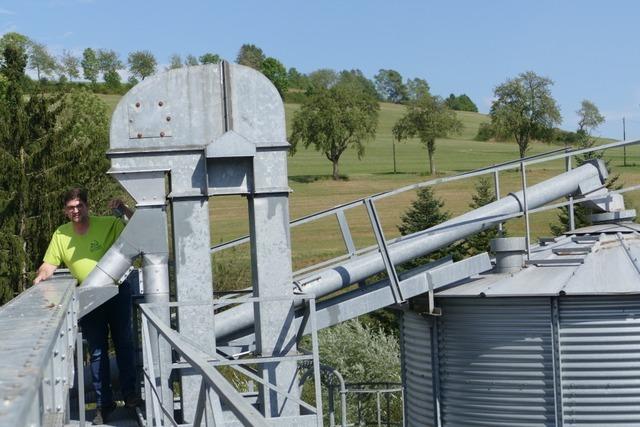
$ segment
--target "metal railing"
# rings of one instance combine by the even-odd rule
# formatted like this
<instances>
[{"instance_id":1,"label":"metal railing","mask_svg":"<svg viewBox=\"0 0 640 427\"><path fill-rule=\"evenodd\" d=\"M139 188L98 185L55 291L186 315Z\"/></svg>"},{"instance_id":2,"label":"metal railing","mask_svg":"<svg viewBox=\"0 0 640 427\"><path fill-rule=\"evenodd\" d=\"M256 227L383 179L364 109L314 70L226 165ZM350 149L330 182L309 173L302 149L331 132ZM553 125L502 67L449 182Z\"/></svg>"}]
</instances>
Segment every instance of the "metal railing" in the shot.
<instances>
[{"instance_id":1,"label":"metal railing","mask_svg":"<svg viewBox=\"0 0 640 427\"><path fill-rule=\"evenodd\" d=\"M82 384L82 343L77 324L78 302L76 291L76 280L68 276L56 277L31 287L0 308L0 393L0 427L55 425L63 425L69 423L70 411L70 390L73 385L76 368L79 376L78 383ZM79 407L81 426L84 420L84 397L80 386ZM74 366L74 353L78 350L78 366Z\"/></svg>"},{"instance_id":2,"label":"metal railing","mask_svg":"<svg viewBox=\"0 0 640 427\"><path fill-rule=\"evenodd\" d=\"M347 383L344 390L339 390L340 395L345 397L345 403L347 395L354 395L356 399L356 421L352 423L343 423L342 427L355 426L368 426L387 427L396 426L400 427L405 425L404 403L404 389L401 383L379 382L364 382L360 383ZM372 400L375 396L375 419L367 419L365 405L374 403L366 400ZM397 404L393 405L401 411L395 420L392 413L392 400L395 399ZM329 395L334 397L336 385L329 384ZM340 410L347 414L346 402ZM382 406L384 398L384 408Z\"/></svg>"},{"instance_id":3,"label":"metal railing","mask_svg":"<svg viewBox=\"0 0 640 427\"><path fill-rule=\"evenodd\" d=\"M142 327L145 401L147 406L147 426L165 425L182 426L219 425L227 419L216 399L220 400L242 425L259 426L270 425L269 420L250 403L246 396L236 389L224 375L218 371L220 367L227 366L250 380L258 383L266 392L271 391L296 404L305 412L315 418L315 425L322 425L322 412L317 332L315 313L315 297L300 294L283 297L243 297L223 299L215 299L210 303L200 304L192 303L140 304ZM262 304L276 301L302 302L305 306L304 321L300 323L296 336L298 343L306 327L311 329L312 351L271 357L257 356L238 359L229 358L219 352L214 355L207 354L160 319L154 310L211 305L216 310L230 305L247 304ZM315 391L316 407L302 400L288 391L271 383L257 373L260 371L250 367L283 362L312 363L316 387ZM162 395L164 389L160 385L169 383L170 371L174 369L189 369L202 377L194 421L190 424L179 424L173 416L173 400ZM154 359L163 354L161 347L167 343L180 359L170 365L171 369L162 369L161 365L168 362ZM172 406L168 409L164 403L168 400Z\"/></svg>"},{"instance_id":4,"label":"metal railing","mask_svg":"<svg viewBox=\"0 0 640 427\"><path fill-rule=\"evenodd\" d=\"M640 140L620 141L582 149L575 149L563 148L501 163L451 176L433 179L364 197L290 221L290 227L295 227L322 219L332 215L336 218L346 251L345 254L305 267L294 272L294 278L304 276L309 273L341 262L353 257L381 249L380 241L376 238L377 244L361 248L355 247L349 226L346 220L346 212L352 209L364 206L375 210L375 202L410 191L485 175L492 175L496 198L500 200L500 172L510 170L519 170L521 174L521 190L526 193L527 167L545 162L564 159L566 171L572 168L571 160L577 156L640 144ZM530 214L567 206L569 211L569 221L571 230L575 226L573 206L577 203L588 200L594 200L587 197L579 198L569 197L567 203L558 203L535 209L525 208L521 213L504 217L504 221L518 217L524 217L528 252L530 245L530 232L528 224ZM211 246L211 254L240 245L249 241L249 236L244 236ZM613 194L621 194L625 192L640 189L640 186L632 186L614 191L609 191ZM389 245L401 240L401 236L385 242ZM381 226L370 216L374 230ZM478 223L487 218L477 218ZM502 231L502 221L497 227Z\"/></svg>"}]
</instances>

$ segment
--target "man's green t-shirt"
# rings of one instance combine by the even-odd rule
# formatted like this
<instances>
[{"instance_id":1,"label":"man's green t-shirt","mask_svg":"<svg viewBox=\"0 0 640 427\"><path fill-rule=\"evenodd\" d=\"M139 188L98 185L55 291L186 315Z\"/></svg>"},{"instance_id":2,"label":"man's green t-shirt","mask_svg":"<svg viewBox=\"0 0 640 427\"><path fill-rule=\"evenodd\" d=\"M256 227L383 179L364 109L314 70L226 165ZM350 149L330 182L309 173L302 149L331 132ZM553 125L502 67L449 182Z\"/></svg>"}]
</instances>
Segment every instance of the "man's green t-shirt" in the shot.
<instances>
[{"instance_id":1,"label":"man's green t-shirt","mask_svg":"<svg viewBox=\"0 0 640 427\"><path fill-rule=\"evenodd\" d=\"M101 258L116 240L124 228L124 224L116 217L89 216L89 229L83 236L74 232L72 222L67 223L59 227L54 233L44 257L44 262L57 266L63 263L68 267L72 275L80 284L89 274Z\"/></svg>"}]
</instances>

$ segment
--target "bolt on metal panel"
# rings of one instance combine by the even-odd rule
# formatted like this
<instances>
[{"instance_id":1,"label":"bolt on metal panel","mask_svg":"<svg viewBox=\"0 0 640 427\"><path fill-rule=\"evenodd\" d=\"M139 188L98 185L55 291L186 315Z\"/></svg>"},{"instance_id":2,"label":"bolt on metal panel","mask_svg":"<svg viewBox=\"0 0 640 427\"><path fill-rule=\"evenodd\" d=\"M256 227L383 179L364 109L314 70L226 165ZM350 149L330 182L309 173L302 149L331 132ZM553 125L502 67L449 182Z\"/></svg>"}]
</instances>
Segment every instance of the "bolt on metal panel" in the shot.
<instances>
[{"instance_id":1,"label":"bolt on metal panel","mask_svg":"<svg viewBox=\"0 0 640 427\"><path fill-rule=\"evenodd\" d=\"M186 67L150 76L131 89L120 101L113 114L110 133L111 149L134 148L151 148L196 145L206 145L223 133L220 74L220 67L216 64Z\"/></svg>"}]
</instances>

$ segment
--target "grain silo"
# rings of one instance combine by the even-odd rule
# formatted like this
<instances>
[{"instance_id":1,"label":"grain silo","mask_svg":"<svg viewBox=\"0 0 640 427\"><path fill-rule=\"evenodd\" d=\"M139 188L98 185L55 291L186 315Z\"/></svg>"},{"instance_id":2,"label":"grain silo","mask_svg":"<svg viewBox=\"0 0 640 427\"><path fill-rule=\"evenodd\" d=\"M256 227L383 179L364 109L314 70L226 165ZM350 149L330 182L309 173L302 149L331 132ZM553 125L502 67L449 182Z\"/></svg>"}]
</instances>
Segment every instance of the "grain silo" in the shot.
<instances>
[{"instance_id":1,"label":"grain silo","mask_svg":"<svg viewBox=\"0 0 640 427\"><path fill-rule=\"evenodd\" d=\"M402 365L406 396L405 409L409 426L473 426L640 425L640 264L640 225L623 221L596 225L576 230L561 237L543 240L532 247L527 258L524 238L499 239L493 242L496 258L494 270L435 292L435 305L441 309L441 316L431 316L425 313L427 302L424 297L414 300L402 317L401 330L403 349Z\"/></svg>"}]
</instances>

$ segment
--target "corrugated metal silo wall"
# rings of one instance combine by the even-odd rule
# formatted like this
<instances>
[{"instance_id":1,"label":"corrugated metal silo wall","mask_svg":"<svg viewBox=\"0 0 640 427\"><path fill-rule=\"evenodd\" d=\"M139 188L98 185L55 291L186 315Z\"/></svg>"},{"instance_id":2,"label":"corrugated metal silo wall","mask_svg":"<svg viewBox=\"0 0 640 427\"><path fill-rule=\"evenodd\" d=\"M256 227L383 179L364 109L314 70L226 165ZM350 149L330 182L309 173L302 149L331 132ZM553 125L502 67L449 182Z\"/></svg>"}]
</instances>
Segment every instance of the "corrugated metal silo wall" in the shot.
<instances>
[{"instance_id":1,"label":"corrugated metal silo wall","mask_svg":"<svg viewBox=\"0 0 640 427\"><path fill-rule=\"evenodd\" d=\"M434 420L433 378L432 351L431 341L432 321L412 311L406 311L401 318L402 373L403 383L405 390L405 413L406 425L412 427L429 427L435 425Z\"/></svg>"},{"instance_id":2,"label":"corrugated metal silo wall","mask_svg":"<svg viewBox=\"0 0 640 427\"><path fill-rule=\"evenodd\" d=\"M559 299L560 327L560 356L562 372L562 400L565 425L578 426L583 425L594 426L617 425L640 426L640 296L635 295L620 297L576 297Z\"/></svg>"},{"instance_id":3,"label":"corrugated metal silo wall","mask_svg":"<svg viewBox=\"0 0 640 427\"><path fill-rule=\"evenodd\" d=\"M490 299L470 298L452 298L439 301L443 314L438 320L441 412L442 425L449 426L555 426L551 317L549 298L494 298Z\"/></svg>"},{"instance_id":4,"label":"corrugated metal silo wall","mask_svg":"<svg viewBox=\"0 0 640 427\"><path fill-rule=\"evenodd\" d=\"M619 296L500 298L444 298L437 300L444 316L437 318L435 332L430 327L431 321L412 312L405 313L402 320L403 364L407 426L430 426L439 424L433 420L439 417L442 427L467 426L640 426L640 296ZM430 368L433 357L438 367L434 389ZM434 390L440 401L440 412L434 412L435 403ZM438 347L432 348L432 333L437 336Z\"/></svg>"}]
</instances>

